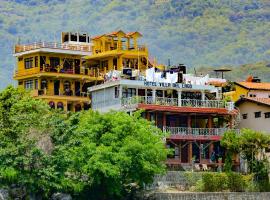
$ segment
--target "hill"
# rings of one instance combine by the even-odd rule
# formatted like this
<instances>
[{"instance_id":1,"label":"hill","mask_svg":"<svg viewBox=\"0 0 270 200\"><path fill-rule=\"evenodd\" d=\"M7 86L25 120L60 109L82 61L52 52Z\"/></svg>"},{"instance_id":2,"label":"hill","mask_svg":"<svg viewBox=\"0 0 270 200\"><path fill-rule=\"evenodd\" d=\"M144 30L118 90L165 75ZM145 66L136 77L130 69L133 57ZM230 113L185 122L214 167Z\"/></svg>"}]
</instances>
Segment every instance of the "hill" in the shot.
<instances>
[{"instance_id":1,"label":"hill","mask_svg":"<svg viewBox=\"0 0 270 200\"><path fill-rule=\"evenodd\" d=\"M152 56L157 57L159 61L166 64L169 58L173 64L184 63L191 67L233 65L238 65L270 60L270 4L269 0L241 0L227 1L203 0L101 0L2 0L0 6L0 79L0 89L11 82L15 61L12 57L12 48L19 38L21 43L37 41L59 41L61 31L86 31L93 35L120 29L127 31L140 31L144 36L143 42L148 44Z\"/></svg>"}]
</instances>

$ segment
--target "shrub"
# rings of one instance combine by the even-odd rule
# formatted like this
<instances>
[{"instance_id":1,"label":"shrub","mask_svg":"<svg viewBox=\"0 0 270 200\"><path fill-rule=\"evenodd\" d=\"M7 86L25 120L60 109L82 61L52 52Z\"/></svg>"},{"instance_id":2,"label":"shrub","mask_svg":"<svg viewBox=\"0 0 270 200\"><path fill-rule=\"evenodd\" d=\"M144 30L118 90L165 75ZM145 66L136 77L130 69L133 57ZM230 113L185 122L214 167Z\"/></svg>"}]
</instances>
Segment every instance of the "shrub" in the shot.
<instances>
[{"instance_id":1,"label":"shrub","mask_svg":"<svg viewBox=\"0 0 270 200\"><path fill-rule=\"evenodd\" d=\"M228 187L228 178L226 174L224 173L205 173L202 175L203 187L203 191L211 192L222 191L226 190Z\"/></svg>"}]
</instances>

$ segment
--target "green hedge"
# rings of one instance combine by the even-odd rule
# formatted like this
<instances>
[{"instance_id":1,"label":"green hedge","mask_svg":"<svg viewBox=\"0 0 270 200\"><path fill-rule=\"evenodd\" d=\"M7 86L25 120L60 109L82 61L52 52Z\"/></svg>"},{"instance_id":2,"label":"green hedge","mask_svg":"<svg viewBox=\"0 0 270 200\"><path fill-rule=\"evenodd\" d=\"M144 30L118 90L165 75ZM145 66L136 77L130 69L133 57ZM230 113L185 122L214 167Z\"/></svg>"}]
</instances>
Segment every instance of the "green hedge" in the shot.
<instances>
[{"instance_id":1,"label":"green hedge","mask_svg":"<svg viewBox=\"0 0 270 200\"><path fill-rule=\"evenodd\" d=\"M257 191L257 190L254 183L253 185L252 179L252 175L243 175L239 173L232 172L228 173L206 172L200 173L194 172L196 173L186 173L186 178L191 191L210 192L218 192L227 191L236 192L253 191Z\"/></svg>"}]
</instances>

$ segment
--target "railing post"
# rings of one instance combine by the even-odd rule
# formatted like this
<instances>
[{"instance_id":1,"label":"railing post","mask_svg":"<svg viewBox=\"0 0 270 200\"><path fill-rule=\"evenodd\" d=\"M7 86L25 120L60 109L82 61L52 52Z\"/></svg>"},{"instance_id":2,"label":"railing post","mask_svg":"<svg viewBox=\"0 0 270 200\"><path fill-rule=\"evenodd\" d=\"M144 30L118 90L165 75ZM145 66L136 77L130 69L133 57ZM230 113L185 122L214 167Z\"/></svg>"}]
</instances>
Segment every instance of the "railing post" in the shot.
<instances>
[{"instance_id":1,"label":"railing post","mask_svg":"<svg viewBox=\"0 0 270 200\"><path fill-rule=\"evenodd\" d=\"M156 90L154 88L152 91L152 98L153 104L156 104Z\"/></svg>"},{"instance_id":2,"label":"railing post","mask_svg":"<svg viewBox=\"0 0 270 200\"><path fill-rule=\"evenodd\" d=\"M182 91L178 91L178 106L181 107L182 105L182 101L181 94L182 96Z\"/></svg>"}]
</instances>

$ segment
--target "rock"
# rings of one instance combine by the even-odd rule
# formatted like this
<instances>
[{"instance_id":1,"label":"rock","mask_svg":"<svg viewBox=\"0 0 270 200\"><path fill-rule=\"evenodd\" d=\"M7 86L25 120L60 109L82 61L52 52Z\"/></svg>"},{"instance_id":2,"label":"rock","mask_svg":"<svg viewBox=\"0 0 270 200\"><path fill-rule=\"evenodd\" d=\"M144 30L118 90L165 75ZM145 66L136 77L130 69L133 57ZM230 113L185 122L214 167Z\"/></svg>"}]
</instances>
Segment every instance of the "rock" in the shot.
<instances>
[{"instance_id":1,"label":"rock","mask_svg":"<svg viewBox=\"0 0 270 200\"><path fill-rule=\"evenodd\" d=\"M9 193L8 189L0 189L0 200L6 200L10 199L9 194Z\"/></svg>"},{"instance_id":2,"label":"rock","mask_svg":"<svg viewBox=\"0 0 270 200\"><path fill-rule=\"evenodd\" d=\"M54 193L52 196L52 200L72 200L72 198L70 194L60 193Z\"/></svg>"}]
</instances>

